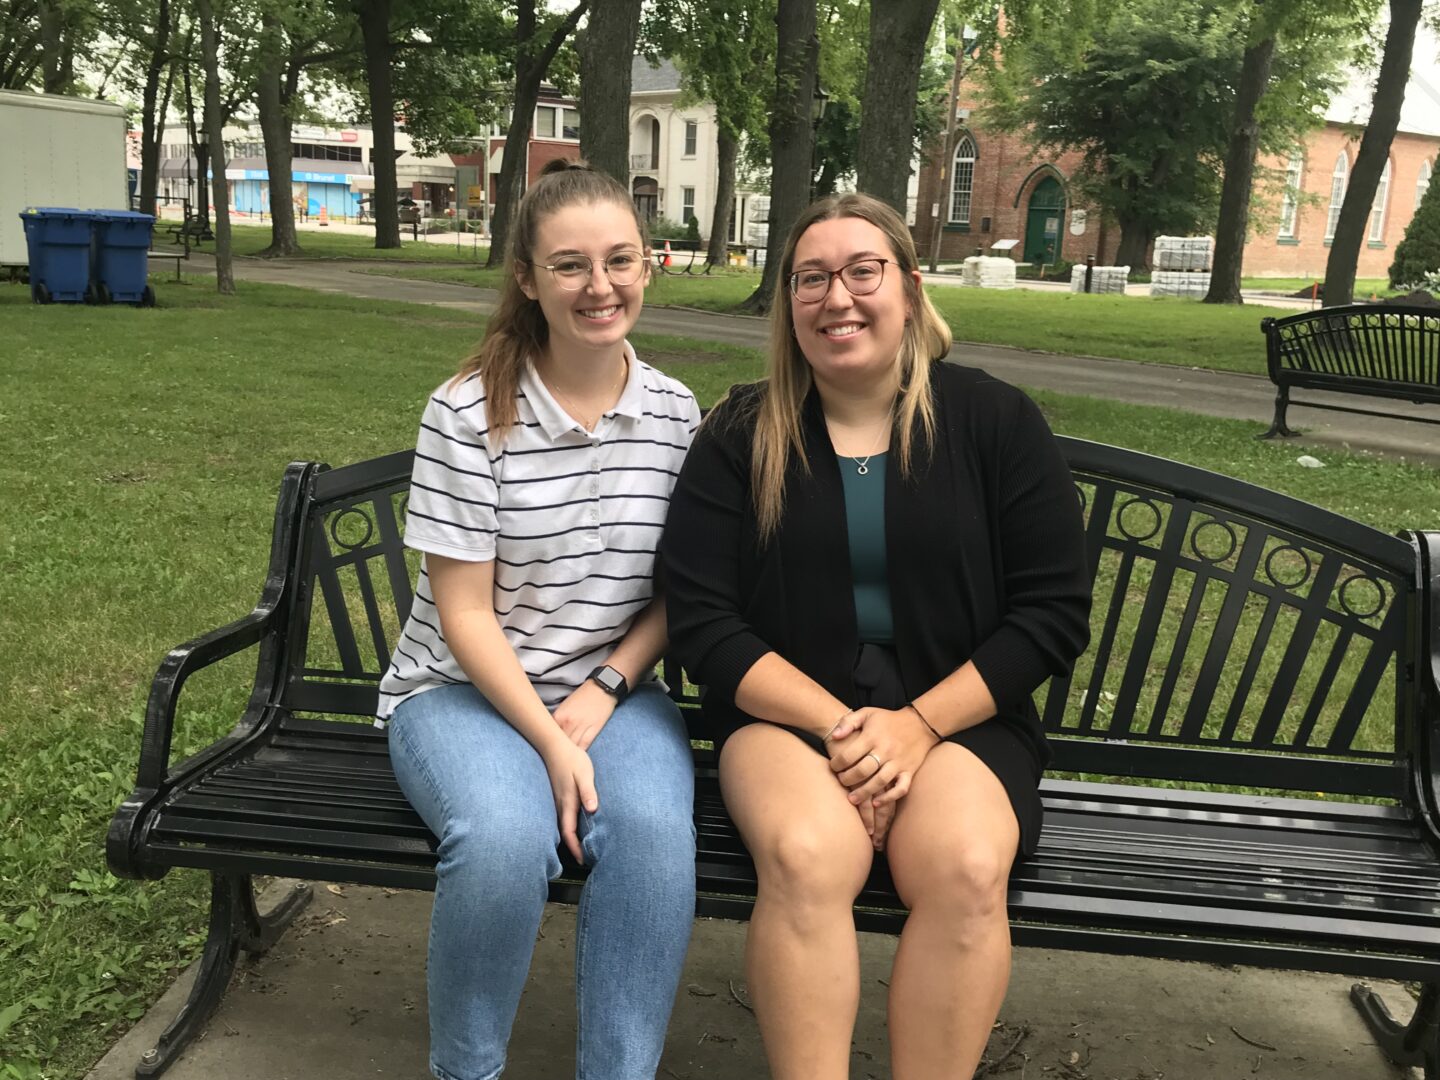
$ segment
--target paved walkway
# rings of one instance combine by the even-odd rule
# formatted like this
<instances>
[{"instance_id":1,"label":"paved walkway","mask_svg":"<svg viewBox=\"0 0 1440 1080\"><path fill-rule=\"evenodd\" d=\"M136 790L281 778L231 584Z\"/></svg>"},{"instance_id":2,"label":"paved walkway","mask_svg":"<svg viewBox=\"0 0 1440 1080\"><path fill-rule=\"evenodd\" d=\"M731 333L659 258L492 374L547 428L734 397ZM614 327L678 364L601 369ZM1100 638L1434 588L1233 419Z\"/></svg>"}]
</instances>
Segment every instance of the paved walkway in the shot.
<instances>
[{"instance_id":1,"label":"paved walkway","mask_svg":"<svg viewBox=\"0 0 1440 1080\"><path fill-rule=\"evenodd\" d=\"M949 355L955 361L984 368L1002 379L1024 386L1144 405L1159 405L1222 418L1246 420L1268 425L1273 412L1274 388L1266 377L1165 365L1037 352L983 344L957 343ZM495 290L363 273L360 269L375 264L341 261L239 259L234 266L239 279L285 284L360 297L405 301L485 314L492 311L498 295ZM1292 442L1298 456L1307 448L1360 450L1440 464L1440 427L1381 418L1294 407L1290 413L1291 426L1303 428L1305 436ZM764 348L769 327L766 320L686 309L650 306L643 310L638 329L643 332L680 336ZM1401 415L1434 416L1434 408L1385 400L1380 405ZM1264 356L1257 314L1256 352ZM1373 399L1350 399L1362 407L1375 405ZM194 268L207 269L209 259L199 259Z\"/></svg>"},{"instance_id":2,"label":"paved walkway","mask_svg":"<svg viewBox=\"0 0 1440 1080\"><path fill-rule=\"evenodd\" d=\"M990 1054L1015 1053L986 1076L1041 1080L1419 1080L1418 1071L1397 1069L1379 1053L1346 997L1350 980L1332 976L1021 948ZM350 1080L361 1077L420 1079L426 1075L427 1034L424 965L430 894L316 884L314 902L270 954L240 969L207 1033L165 1076L170 1080ZM756 1026L746 1004L742 924L697 919L658 1078L662 1080L760 1080L768 1075ZM562 1080L573 1075L573 909L556 906L547 912L511 1044L506 1080ZM862 1002L852 1050L852 1080L888 1080L885 999L895 938L861 934ZM190 981L188 974L97 1066L87 1080L132 1080L136 1063L181 1004ZM1374 983L1395 1012L1408 1016L1413 1000L1396 984Z\"/></svg>"}]
</instances>

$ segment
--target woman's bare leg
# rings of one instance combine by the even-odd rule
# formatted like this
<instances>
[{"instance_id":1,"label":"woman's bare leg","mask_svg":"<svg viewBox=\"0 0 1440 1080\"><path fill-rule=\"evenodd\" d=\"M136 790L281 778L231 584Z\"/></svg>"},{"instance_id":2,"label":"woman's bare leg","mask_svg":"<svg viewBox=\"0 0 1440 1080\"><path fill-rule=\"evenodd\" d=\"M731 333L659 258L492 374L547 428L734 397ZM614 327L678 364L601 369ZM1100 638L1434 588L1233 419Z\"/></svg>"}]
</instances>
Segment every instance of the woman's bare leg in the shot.
<instances>
[{"instance_id":1,"label":"woman's bare leg","mask_svg":"<svg viewBox=\"0 0 1440 1080\"><path fill-rule=\"evenodd\" d=\"M895 960L889 998L889 1029L894 1080L969 1079L980 1059L1008 986L1011 951L1006 905L1007 879L1018 848L1019 828L1005 790L994 774L966 748L944 743L931 752L899 806L886 849L897 892L910 910Z\"/></svg>"},{"instance_id":2,"label":"woman's bare leg","mask_svg":"<svg viewBox=\"0 0 1440 1080\"><path fill-rule=\"evenodd\" d=\"M755 862L759 887L746 945L747 979L774 1080L844 1080L849 1074L851 1040L859 999L859 960L852 906L869 873L874 851L861 819L824 759L788 731L766 723L743 728L725 743L719 774L726 806Z\"/></svg>"}]
</instances>

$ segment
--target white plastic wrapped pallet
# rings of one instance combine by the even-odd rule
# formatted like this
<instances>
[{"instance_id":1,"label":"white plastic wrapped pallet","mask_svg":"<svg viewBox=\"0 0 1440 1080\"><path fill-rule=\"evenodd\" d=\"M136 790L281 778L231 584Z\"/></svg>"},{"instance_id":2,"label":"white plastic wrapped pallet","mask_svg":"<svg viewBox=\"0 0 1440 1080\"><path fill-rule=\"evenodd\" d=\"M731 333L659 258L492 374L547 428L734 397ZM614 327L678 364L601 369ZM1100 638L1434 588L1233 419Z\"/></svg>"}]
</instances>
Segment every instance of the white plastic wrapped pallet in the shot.
<instances>
[{"instance_id":1,"label":"white plastic wrapped pallet","mask_svg":"<svg viewBox=\"0 0 1440 1080\"><path fill-rule=\"evenodd\" d=\"M1150 292L1151 297L1163 297L1202 298L1208 291L1211 277L1210 272L1156 270L1152 274Z\"/></svg>"},{"instance_id":2,"label":"white plastic wrapped pallet","mask_svg":"<svg viewBox=\"0 0 1440 1080\"><path fill-rule=\"evenodd\" d=\"M1092 276L1090 293L1095 294L1124 294L1128 280L1130 266L1096 266L1091 268ZM1072 267L1070 286L1071 293L1083 293L1085 289L1085 277L1086 269L1084 265L1077 264Z\"/></svg>"},{"instance_id":3,"label":"white plastic wrapped pallet","mask_svg":"<svg viewBox=\"0 0 1440 1080\"><path fill-rule=\"evenodd\" d=\"M1164 271L1209 271L1213 257L1214 239L1208 236L1191 237L1161 236L1156 238L1154 246L1154 269Z\"/></svg>"}]
</instances>

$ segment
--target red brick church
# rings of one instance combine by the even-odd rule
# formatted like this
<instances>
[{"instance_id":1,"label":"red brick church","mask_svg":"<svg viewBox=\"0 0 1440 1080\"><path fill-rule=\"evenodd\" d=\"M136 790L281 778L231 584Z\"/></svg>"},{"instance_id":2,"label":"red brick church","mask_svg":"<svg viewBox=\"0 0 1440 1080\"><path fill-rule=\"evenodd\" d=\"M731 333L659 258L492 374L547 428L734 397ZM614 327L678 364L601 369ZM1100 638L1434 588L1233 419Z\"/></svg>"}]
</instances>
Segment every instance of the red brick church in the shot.
<instances>
[{"instance_id":1,"label":"red brick church","mask_svg":"<svg viewBox=\"0 0 1440 1080\"><path fill-rule=\"evenodd\" d=\"M938 190L939 170L934 149L919 169L914 234L922 260L929 259L937 210L941 220L940 259L955 262L1005 240L1017 241L1011 254L1024 263L1082 262L1093 253L1099 266L1111 263L1120 240L1119 227L1073 195L1069 179L1080 163L1079 153L1051 156L1033 149L1025 135L987 128L977 86L962 86L959 115L965 118L944 190ZM1260 161L1284 182L1258 185L1252 197L1250 237L1243 257L1246 276L1323 277L1329 245L1369 111L1370 80L1359 77L1328 106L1325 120L1290 157ZM1377 193L1358 267L1359 277L1385 277L1399 242L1436 168L1440 150L1440 79L1434 69L1419 66L1437 53L1433 39L1423 34L1416 42L1416 62L1388 164Z\"/></svg>"}]
</instances>

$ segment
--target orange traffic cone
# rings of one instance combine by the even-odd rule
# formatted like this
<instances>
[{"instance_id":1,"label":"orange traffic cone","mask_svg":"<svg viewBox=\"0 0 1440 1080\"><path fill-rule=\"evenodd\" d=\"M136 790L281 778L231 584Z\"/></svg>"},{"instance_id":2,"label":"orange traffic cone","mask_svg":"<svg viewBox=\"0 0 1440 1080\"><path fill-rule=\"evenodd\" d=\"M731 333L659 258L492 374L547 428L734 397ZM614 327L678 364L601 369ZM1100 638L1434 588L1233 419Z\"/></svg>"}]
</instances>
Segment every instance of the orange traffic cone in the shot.
<instances>
[{"instance_id":1,"label":"orange traffic cone","mask_svg":"<svg viewBox=\"0 0 1440 1080\"><path fill-rule=\"evenodd\" d=\"M661 266L668 267L672 266L671 247L668 238L664 245L664 252Z\"/></svg>"},{"instance_id":2,"label":"orange traffic cone","mask_svg":"<svg viewBox=\"0 0 1440 1080\"><path fill-rule=\"evenodd\" d=\"M319 217L318 224L323 227L328 225L328 216L327 207L322 204L319 211Z\"/></svg>"}]
</instances>

